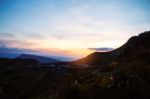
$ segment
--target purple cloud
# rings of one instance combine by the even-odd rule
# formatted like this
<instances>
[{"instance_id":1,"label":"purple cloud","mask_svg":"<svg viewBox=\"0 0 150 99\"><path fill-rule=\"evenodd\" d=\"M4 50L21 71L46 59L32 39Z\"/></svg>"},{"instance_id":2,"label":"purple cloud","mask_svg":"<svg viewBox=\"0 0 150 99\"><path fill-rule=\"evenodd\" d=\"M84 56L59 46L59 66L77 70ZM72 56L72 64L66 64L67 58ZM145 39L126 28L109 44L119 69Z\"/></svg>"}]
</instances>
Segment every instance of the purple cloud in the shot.
<instances>
[{"instance_id":1,"label":"purple cloud","mask_svg":"<svg viewBox=\"0 0 150 99\"><path fill-rule=\"evenodd\" d=\"M101 48L89 48L90 50L101 51L110 51L114 49L115 48L103 47Z\"/></svg>"}]
</instances>

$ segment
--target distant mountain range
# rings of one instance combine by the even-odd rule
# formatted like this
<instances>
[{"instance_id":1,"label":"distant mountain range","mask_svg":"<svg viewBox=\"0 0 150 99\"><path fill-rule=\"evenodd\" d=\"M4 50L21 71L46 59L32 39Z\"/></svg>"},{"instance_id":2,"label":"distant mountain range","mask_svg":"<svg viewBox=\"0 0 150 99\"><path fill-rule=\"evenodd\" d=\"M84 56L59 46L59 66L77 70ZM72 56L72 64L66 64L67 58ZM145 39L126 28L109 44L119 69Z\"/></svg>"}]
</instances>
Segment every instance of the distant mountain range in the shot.
<instances>
[{"instance_id":1,"label":"distant mountain range","mask_svg":"<svg viewBox=\"0 0 150 99\"><path fill-rule=\"evenodd\" d=\"M34 55L28 54L22 54L16 58L25 59L33 59L39 61L41 63L53 63L60 62L60 61L56 59L50 58L43 56Z\"/></svg>"},{"instance_id":2,"label":"distant mountain range","mask_svg":"<svg viewBox=\"0 0 150 99\"><path fill-rule=\"evenodd\" d=\"M0 45L0 58L11 58L12 59L17 57L21 55L22 54L28 54L33 55L42 56L54 59L62 61L71 61L76 59L70 57L64 56L59 55L61 56L56 55L58 56L52 55L48 55L43 53L39 51L29 49L17 48L10 47L2 45Z\"/></svg>"},{"instance_id":3,"label":"distant mountain range","mask_svg":"<svg viewBox=\"0 0 150 99\"><path fill-rule=\"evenodd\" d=\"M143 57L149 56L150 52L150 31L145 31L147 32L142 33L137 36L134 36L129 39L125 44L118 48L114 50L107 52L95 52L91 54L86 57L73 62L71 63L74 64L78 65L87 64L92 66L93 65L107 65L113 62L114 61L119 61L132 60L136 58L143 56L141 55L146 55ZM150 60L150 57L149 58Z\"/></svg>"}]
</instances>

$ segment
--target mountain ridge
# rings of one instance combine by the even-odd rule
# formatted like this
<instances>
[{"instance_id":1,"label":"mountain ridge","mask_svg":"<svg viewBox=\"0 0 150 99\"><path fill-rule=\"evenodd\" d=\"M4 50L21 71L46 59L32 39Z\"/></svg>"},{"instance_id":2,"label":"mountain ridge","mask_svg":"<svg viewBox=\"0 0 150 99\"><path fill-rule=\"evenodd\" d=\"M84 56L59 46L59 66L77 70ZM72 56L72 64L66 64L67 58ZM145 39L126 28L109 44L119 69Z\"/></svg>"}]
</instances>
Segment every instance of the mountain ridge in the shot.
<instances>
[{"instance_id":1,"label":"mountain ridge","mask_svg":"<svg viewBox=\"0 0 150 99\"><path fill-rule=\"evenodd\" d=\"M120 47L111 51L105 52L95 52L83 58L76 61L72 62L72 64L79 65L83 64L94 65L107 65L114 61L124 59L128 54L128 56L130 55L131 57L133 53L134 55L134 51L136 55L137 54L139 53L135 51L139 50L137 51L144 50L149 50L150 46L149 47L150 37L150 31L146 31L142 33L137 36L134 36L130 38L129 39L127 42Z\"/></svg>"},{"instance_id":2,"label":"mountain ridge","mask_svg":"<svg viewBox=\"0 0 150 99\"><path fill-rule=\"evenodd\" d=\"M26 54L22 54L16 58L25 59L34 59L40 62L41 63L52 63L61 62L59 60L47 57L43 56L36 55Z\"/></svg>"}]
</instances>

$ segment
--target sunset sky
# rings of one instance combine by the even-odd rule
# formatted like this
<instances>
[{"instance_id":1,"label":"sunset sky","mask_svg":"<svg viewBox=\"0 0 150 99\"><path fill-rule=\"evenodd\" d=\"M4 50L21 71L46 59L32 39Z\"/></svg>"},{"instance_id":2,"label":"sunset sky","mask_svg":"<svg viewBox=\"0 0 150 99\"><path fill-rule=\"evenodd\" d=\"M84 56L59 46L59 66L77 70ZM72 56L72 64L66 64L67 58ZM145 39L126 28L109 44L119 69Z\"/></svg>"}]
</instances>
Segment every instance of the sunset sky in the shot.
<instances>
[{"instance_id":1,"label":"sunset sky","mask_svg":"<svg viewBox=\"0 0 150 99\"><path fill-rule=\"evenodd\" d=\"M93 51L88 48L116 48L120 46L126 42L131 36L136 35L147 30L150 30L150 0L0 0L0 47L10 47L14 48L34 50L50 55L68 56L75 57L82 57L87 55Z\"/></svg>"}]
</instances>

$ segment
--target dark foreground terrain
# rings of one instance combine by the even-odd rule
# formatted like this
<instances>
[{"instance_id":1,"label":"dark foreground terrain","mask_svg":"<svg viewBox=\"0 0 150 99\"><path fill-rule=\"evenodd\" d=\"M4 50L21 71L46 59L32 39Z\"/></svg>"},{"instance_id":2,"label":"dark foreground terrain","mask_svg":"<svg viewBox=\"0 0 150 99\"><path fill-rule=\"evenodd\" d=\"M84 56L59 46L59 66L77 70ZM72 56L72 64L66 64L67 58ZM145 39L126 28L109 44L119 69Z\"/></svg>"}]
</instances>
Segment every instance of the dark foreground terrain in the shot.
<instances>
[{"instance_id":1,"label":"dark foreground terrain","mask_svg":"<svg viewBox=\"0 0 150 99\"><path fill-rule=\"evenodd\" d=\"M39 64L37 61L29 59L0 59L0 98L3 99L150 99L150 31L142 33L138 36L133 37L128 40L129 41L119 48L113 51L104 53L100 52L96 52L82 59L73 62L67 63L53 64L55 65L49 64Z\"/></svg>"}]
</instances>

